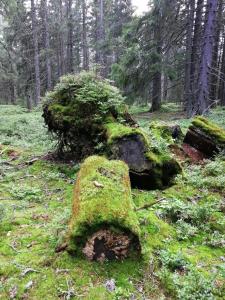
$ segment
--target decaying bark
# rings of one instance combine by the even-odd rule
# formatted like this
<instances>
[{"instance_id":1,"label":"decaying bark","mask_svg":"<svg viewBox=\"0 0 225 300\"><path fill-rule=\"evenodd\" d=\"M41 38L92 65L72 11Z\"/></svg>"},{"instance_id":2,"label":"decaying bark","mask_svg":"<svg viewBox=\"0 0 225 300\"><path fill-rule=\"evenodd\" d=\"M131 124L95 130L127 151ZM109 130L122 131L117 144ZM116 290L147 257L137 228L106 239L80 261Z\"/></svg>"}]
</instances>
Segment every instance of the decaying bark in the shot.
<instances>
[{"instance_id":1,"label":"decaying bark","mask_svg":"<svg viewBox=\"0 0 225 300\"><path fill-rule=\"evenodd\" d=\"M131 242L130 238L124 234L116 234L109 230L100 230L91 236L88 240L84 248L83 247L83 252L87 259L91 261L95 260L100 262L104 262L107 258L107 260L123 259L127 257L130 250Z\"/></svg>"}]
</instances>

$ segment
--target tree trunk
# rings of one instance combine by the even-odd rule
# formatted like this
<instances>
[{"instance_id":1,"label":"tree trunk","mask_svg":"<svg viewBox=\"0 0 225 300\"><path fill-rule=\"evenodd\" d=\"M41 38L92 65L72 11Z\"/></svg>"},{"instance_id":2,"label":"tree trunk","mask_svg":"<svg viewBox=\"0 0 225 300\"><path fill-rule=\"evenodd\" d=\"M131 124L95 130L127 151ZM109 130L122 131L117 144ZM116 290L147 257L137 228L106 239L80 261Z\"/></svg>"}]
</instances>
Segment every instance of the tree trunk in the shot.
<instances>
[{"instance_id":1,"label":"tree trunk","mask_svg":"<svg viewBox=\"0 0 225 300\"><path fill-rule=\"evenodd\" d=\"M82 39L83 57L83 68L84 70L88 70L89 68L89 56L88 49L87 32L87 23L86 19L87 13L86 0L82 0L82 34Z\"/></svg>"},{"instance_id":2,"label":"tree trunk","mask_svg":"<svg viewBox=\"0 0 225 300\"><path fill-rule=\"evenodd\" d=\"M223 106L225 106L225 37L224 35L223 44L223 50L221 66L220 75L220 79L219 92L219 96L220 104Z\"/></svg>"},{"instance_id":3,"label":"tree trunk","mask_svg":"<svg viewBox=\"0 0 225 300\"><path fill-rule=\"evenodd\" d=\"M49 36L48 17L48 13L47 0L42 0L42 3L41 3L43 11L44 35L45 43L45 47L46 65L47 85L47 90L51 90L52 86L52 73L51 68L50 51L50 41Z\"/></svg>"},{"instance_id":4,"label":"tree trunk","mask_svg":"<svg viewBox=\"0 0 225 300\"><path fill-rule=\"evenodd\" d=\"M67 0L67 73L72 73L73 71L73 23L72 6L72 0Z\"/></svg>"},{"instance_id":5,"label":"tree trunk","mask_svg":"<svg viewBox=\"0 0 225 300\"><path fill-rule=\"evenodd\" d=\"M31 0L31 10L32 26L32 30L34 46L34 58L35 76L35 103L37 106L40 102L41 85L40 82L40 72L39 59L38 40L38 34L37 29L38 31L37 24L36 15L36 11L35 7L34 0Z\"/></svg>"},{"instance_id":6,"label":"tree trunk","mask_svg":"<svg viewBox=\"0 0 225 300\"><path fill-rule=\"evenodd\" d=\"M198 89L197 98L193 108L193 115L199 114L201 115L206 113L209 109L209 98L210 82L210 78L212 63L213 46L214 42L215 31L216 25L215 21L216 21L217 6L218 0L207 0L207 11L205 20L204 31L201 60L199 75L198 82Z\"/></svg>"},{"instance_id":7,"label":"tree trunk","mask_svg":"<svg viewBox=\"0 0 225 300\"><path fill-rule=\"evenodd\" d=\"M59 73L61 77L64 73L65 75L65 63L64 46L64 33L62 29L62 26L64 18L63 13L63 9L62 0L59 0L59 23L60 25L58 34L59 48Z\"/></svg>"},{"instance_id":8,"label":"tree trunk","mask_svg":"<svg viewBox=\"0 0 225 300\"><path fill-rule=\"evenodd\" d=\"M199 69L200 51L201 38L202 30L203 12L204 0L198 0L197 4L195 21L194 28L194 32L192 46L191 59L190 64L191 62L190 73L190 84L191 94L188 100L187 107L187 113L189 117L192 115L193 106L196 101L196 96L197 86L196 81L197 83L197 74Z\"/></svg>"},{"instance_id":9,"label":"tree trunk","mask_svg":"<svg viewBox=\"0 0 225 300\"><path fill-rule=\"evenodd\" d=\"M213 50L212 65L212 72L210 86L210 98L211 106L215 106L217 101L217 94L219 78L219 68L218 70L219 64L219 50L222 25L223 7L223 0L219 0L218 7L218 11L216 28L216 32L215 37Z\"/></svg>"},{"instance_id":10,"label":"tree trunk","mask_svg":"<svg viewBox=\"0 0 225 300\"><path fill-rule=\"evenodd\" d=\"M152 80L153 85L152 94L152 101L151 112L158 111L161 107L162 86L162 78L161 69L162 57L161 59L162 51L162 31L161 33L162 27L162 23L161 25L162 20L161 13L159 5L157 5L154 10L155 22L154 20L153 31L154 39L156 46L156 54L153 62L156 66L157 70L153 76L153 82Z\"/></svg>"},{"instance_id":11,"label":"tree trunk","mask_svg":"<svg viewBox=\"0 0 225 300\"><path fill-rule=\"evenodd\" d=\"M185 72L185 80L184 97L184 101L185 109L188 110L188 105L190 101L191 97L191 57L193 30L194 21L195 5L195 0L189 0L187 1L188 15L187 25L186 40L186 53Z\"/></svg>"}]
</instances>

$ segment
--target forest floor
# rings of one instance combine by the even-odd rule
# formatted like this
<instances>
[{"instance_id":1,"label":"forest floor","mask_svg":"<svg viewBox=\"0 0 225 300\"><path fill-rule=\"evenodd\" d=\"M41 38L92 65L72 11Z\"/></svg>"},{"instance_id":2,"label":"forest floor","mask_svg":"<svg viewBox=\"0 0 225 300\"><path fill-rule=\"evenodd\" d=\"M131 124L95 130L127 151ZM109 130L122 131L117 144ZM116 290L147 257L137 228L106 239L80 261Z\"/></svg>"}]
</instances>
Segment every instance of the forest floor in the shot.
<instances>
[{"instance_id":1,"label":"forest floor","mask_svg":"<svg viewBox=\"0 0 225 300\"><path fill-rule=\"evenodd\" d=\"M82 257L73 257L66 252L56 253L55 249L65 234L70 216L73 188L79 165L57 163L45 159L47 153L53 149L54 143L48 135L39 111L29 112L19 107L0 106L0 299L30 299L34 300L77 299L97 300L136 299L176 299L189 300L224 299L225 289L225 234L225 159L220 155L212 161L208 160L198 164L193 164L189 160L181 161L184 171L182 175L178 176L174 185L163 191L132 191L136 208L161 200L148 209L144 209L137 212L140 221L142 233L143 258L135 261L130 259L120 262L107 262L103 264L88 262ZM136 116L141 126L147 131L151 120L160 120L179 123L185 132L191 120L186 120L177 107L166 105L160 113L150 114L145 110L134 108L130 111ZM225 128L225 109L216 109L208 117ZM113 289L110 293L109 285Z\"/></svg>"}]
</instances>

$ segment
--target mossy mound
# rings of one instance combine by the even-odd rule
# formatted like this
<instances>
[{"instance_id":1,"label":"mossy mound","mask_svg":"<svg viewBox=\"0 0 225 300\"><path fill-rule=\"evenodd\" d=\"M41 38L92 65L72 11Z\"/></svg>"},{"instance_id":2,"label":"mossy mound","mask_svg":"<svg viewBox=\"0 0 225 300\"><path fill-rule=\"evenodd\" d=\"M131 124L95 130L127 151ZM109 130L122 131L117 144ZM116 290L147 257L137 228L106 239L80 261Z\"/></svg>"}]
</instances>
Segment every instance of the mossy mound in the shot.
<instances>
[{"instance_id":1,"label":"mossy mound","mask_svg":"<svg viewBox=\"0 0 225 300\"><path fill-rule=\"evenodd\" d=\"M225 150L225 130L221 128L214 123L203 117L199 116L194 119L185 137L184 142L184 143L188 144L202 152L208 157L213 157L215 154Z\"/></svg>"},{"instance_id":2,"label":"mossy mound","mask_svg":"<svg viewBox=\"0 0 225 300\"><path fill-rule=\"evenodd\" d=\"M59 84L57 84L53 91L48 93L44 98L43 111L43 116L46 124L50 132L56 135L58 142L58 149L59 153L63 153L68 152L73 154L73 158L80 160L83 158L96 153L96 149L102 141L103 125L110 120L120 122L123 118L127 116L126 109L121 95L118 89L114 87L107 81L90 72L83 72L78 75L69 75L62 77Z\"/></svg>"},{"instance_id":3,"label":"mossy mound","mask_svg":"<svg viewBox=\"0 0 225 300\"><path fill-rule=\"evenodd\" d=\"M170 144L174 144L175 140L176 141L178 142L182 140L184 136L179 125L173 124L172 123L170 124L163 122L162 122L155 121L150 123L150 130L155 136L159 138L163 138L167 142Z\"/></svg>"},{"instance_id":4,"label":"mossy mound","mask_svg":"<svg viewBox=\"0 0 225 300\"><path fill-rule=\"evenodd\" d=\"M109 153L113 159L119 159L127 163L129 167L132 187L137 188L150 190L151 189L162 189L172 184L174 177L181 172L181 167L177 161L170 155L169 151L161 151L151 143L151 139L143 130L122 125L122 124L113 123L105 124Z\"/></svg>"},{"instance_id":5,"label":"mossy mound","mask_svg":"<svg viewBox=\"0 0 225 300\"><path fill-rule=\"evenodd\" d=\"M131 241L139 244L138 239L140 232L138 220L134 210L134 205L132 199L129 175L129 171L127 165L121 161L110 161L103 157L97 156L92 156L85 160L81 167L75 187L74 194L72 217L70 224L70 242L69 251L75 253L80 247L84 247L88 240L92 238L93 234L97 233L101 230L105 230L116 233L128 236Z\"/></svg>"}]
</instances>

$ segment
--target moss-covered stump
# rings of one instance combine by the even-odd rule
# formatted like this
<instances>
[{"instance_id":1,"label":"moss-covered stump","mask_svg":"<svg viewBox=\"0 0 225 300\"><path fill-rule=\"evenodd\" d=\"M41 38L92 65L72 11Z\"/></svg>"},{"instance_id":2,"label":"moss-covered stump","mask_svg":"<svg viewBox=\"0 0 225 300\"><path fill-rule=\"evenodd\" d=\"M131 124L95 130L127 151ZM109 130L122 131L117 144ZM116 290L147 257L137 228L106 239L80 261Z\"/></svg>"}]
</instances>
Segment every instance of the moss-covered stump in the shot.
<instances>
[{"instance_id":1,"label":"moss-covered stump","mask_svg":"<svg viewBox=\"0 0 225 300\"><path fill-rule=\"evenodd\" d=\"M151 144L151 140L143 130L126 126L116 123L105 124L109 153L113 159L119 159L127 163L129 167L130 176L132 187L146 190L157 189L162 189L171 185L175 176L182 171L179 163L167 152L161 152Z\"/></svg>"},{"instance_id":2,"label":"moss-covered stump","mask_svg":"<svg viewBox=\"0 0 225 300\"><path fill-rule=\"evenodd\" d=\"M110 161L103 157L97 156L92 156L85 160L81 167L75 187L74 194L72 217L70 224L70 241L68 249L70 253L75 253L81 249L84 255L90 260L94 260L101 261L115 259L122 259L130 255L135 251L140 252L139 237L140 231L137 217L134 210L134 205L132 199L128 167L123 161Z\"/></svg>"},{"instance_id":3,"label":"moss-covered stump","mask_svg":"<svg viewBox=\"0 0 225 300\"><path fill-rule=\"evenodd\" d=\"M189 145L195 148L203 153L209 158L214 156L215 154L225 150L225 130L219 127L215 124L207 119L203 117L196 117L193 121L185 137L184 142L184 143Z\"/></svg>"},{"instance_id":4,"label":"moss-covered stump","mask_svg":"<svg viewBox=\"0 0 225 300\"><path fill-rule=\"evenodd\" d=\"M179 125L175 124L169 124L167 123L154 121L150 123L150 131L157 137L165 139L169 144L173 144L174 142L178 142L182 140L184 137L184 136L181 129Z\"/></svg>"}]
</instances>

